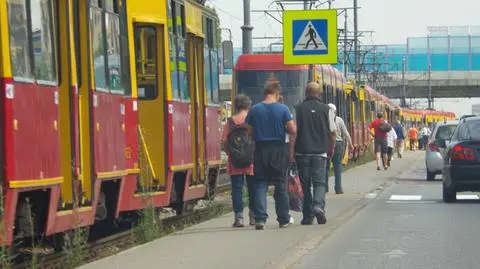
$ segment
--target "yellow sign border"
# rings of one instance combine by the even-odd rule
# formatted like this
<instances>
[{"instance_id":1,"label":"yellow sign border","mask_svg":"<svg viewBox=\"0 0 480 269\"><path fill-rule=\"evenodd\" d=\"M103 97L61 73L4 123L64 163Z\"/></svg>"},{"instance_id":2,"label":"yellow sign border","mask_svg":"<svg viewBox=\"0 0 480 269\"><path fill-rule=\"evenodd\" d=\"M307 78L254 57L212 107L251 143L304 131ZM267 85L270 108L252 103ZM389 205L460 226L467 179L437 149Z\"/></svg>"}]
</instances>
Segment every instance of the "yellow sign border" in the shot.
<instances>
[{"instance_id":1,"label":"yellow sign border","mask_svg":"<svg viewBox=\"0 0 480 269\"><path fill-rule=\"evenodd\" d=\"M338 64L338 53L337 20L337 9L331 9L329 10L296 10L284 11L283 16L283 27L284 65L293 64L297 65L308 64ZM294 20L317 20L319 19L323 19L327 20L328 49L328 53L324 55L293 55L293 26L292 24Z\"/></svg>"}]
</instances>

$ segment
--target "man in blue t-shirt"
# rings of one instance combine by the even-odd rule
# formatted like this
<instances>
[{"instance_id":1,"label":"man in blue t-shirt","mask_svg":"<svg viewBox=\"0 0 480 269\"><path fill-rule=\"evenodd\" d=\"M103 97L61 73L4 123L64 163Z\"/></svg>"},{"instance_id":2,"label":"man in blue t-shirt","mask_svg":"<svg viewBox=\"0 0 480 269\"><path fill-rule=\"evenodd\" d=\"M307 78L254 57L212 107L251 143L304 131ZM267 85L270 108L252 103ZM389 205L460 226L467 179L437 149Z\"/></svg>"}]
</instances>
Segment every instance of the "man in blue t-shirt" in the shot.
<instances>
[{"instance_id":1,"label":"man in blue t-shirt","mask_svg":"<svg viewBox=\"0 0 480 269\"><path fill-rule=\"evenodd\" d=\"M286 142L286 134L292 135L296 135L296 127L292 115L287 106L278 102L280 97L281 88L278 82L271 82L266 85L264 92L265 97L264 101L253 106L248 115L246 121L249 127L249 131L255 142L254 165L255 189L255 214L256 230L263 230L268 217L267 210L267 193L269 184L275 184L275 190L274 197L276 205L277 220L281 228L287 228L290 222L289 205L289 199L287 191L287 182L288 158L289 154Z\"/></svg>"}]
</instances>

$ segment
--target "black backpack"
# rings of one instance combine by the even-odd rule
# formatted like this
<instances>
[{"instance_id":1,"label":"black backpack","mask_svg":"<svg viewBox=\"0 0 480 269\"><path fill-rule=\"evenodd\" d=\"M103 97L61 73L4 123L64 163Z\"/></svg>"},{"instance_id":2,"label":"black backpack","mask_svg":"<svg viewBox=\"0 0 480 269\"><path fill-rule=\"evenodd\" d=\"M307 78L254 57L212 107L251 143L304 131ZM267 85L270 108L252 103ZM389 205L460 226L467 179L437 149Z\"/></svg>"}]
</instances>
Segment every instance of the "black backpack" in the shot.
<instances>
[{"instance_id":1,"label":"black backpack","mask_svg":"<svg viewBox=\"0 0 480 269\"><path fill-rule=\"evenodd\" d=\"M382 131L386 133L390 132L392 128L392 126L386 122L384 121L380 124L379 129Z\"/></svg>"},{"instance_id":2,"label":"black backpack","mask_svg":"<svg viewBox=\"0 0 480 269\"><path fill-rule=\"evenodd\" d=\"M253 158L255 145L252 137L248 135L247 125L245 124L236 125L231 117L230 119L229 117L228 122L230 126L230 132L228 136L226 145L231 162L233 167L238 168L244 168L248 166L253 162Z\"/></svg>"}]
</instances>

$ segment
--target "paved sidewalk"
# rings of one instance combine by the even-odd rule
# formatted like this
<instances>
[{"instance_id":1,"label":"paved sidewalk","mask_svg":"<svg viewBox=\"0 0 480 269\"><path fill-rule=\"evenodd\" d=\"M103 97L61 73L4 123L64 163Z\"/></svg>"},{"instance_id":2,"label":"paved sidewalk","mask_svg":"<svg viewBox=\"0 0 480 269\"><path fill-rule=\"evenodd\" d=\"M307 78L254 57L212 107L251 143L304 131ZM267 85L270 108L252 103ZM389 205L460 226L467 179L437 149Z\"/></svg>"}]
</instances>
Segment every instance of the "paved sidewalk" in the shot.
<instances>
[{"instance_id":1,"label":"paved sidewalk","mask_svg":"<svg viewBox=\"0 0 480 269\"><path fill-rule=\"evenodd\" d=\"M118 254L81 267L83 269L107 269L122 268L149 269L154 268L197 269L201 268L218 269L288 268L304 255L317 246L322 240L345 222L372 199L376 197L375 190L380 190L416 162L423 161L423 152L406 152L404 159L395 159L392 163L392 167L385 171L377 171L374 161L351 169L343 174L343 185L345 194L339 195L332 193L327 194L327 201L326 208L328 221L326 225L301 226L299 222L301 218L301 213L294 213L295 224L286 229L279 229L275 217L273 200L270 196L268 207L269 217L266 229L262 231L255 231L253 227L246 227L242 229L232 229L233 213L199 224L180 232L131 249ZM329 190L334 190L332 185ZM329 181L333 183L333 177Z\"/></svg>"}]
</instances>

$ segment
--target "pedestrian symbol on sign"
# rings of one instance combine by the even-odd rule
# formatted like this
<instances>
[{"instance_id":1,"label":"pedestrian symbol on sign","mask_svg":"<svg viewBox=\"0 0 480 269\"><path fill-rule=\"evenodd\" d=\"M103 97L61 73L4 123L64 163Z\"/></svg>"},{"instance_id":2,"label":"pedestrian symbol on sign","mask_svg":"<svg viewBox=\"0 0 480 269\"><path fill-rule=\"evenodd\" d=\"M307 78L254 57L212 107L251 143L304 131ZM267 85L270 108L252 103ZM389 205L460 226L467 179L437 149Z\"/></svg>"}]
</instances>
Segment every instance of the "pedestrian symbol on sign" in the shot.
<instances>
[{"instance_id":1,"label":"pedestrian symbol on sign","mask_svg":"<svg viewBox=\"0 0 480 269\"><path fill-rule=\"evenodd\" d=\"M327 38L326 34L327 24L326 20L299 20L293 22L293 37L296 41L293 50L294 55L321 54L328 54L327 42Z\"/></svg>"}]
</instances>

